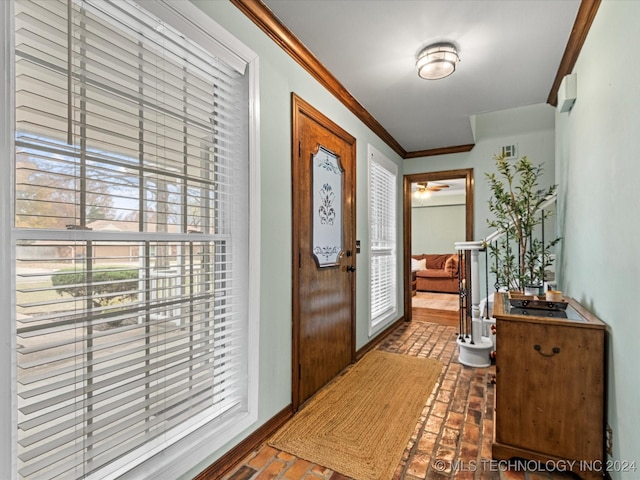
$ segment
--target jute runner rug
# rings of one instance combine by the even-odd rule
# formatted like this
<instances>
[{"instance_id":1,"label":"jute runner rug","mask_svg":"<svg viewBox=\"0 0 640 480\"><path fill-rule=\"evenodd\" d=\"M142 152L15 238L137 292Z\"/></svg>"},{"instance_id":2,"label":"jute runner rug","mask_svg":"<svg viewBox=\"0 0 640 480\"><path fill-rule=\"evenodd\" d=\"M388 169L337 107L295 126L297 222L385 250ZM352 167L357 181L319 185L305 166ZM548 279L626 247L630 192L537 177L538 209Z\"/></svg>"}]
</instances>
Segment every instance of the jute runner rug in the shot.
<instances>
[{"instance_id":1,"label":"jute runner rug","mask_svg":"<svg viewBox=\"0 0 640 480\"><path fill-rule=\"evenodd\" d=\"M322 390L267 442L273 447L359 480L387 480L392 478L427 400L442 370L442 363L434 359L426 359L378 351L372 351L345 373Z\"/></svg>"}]
</instances>

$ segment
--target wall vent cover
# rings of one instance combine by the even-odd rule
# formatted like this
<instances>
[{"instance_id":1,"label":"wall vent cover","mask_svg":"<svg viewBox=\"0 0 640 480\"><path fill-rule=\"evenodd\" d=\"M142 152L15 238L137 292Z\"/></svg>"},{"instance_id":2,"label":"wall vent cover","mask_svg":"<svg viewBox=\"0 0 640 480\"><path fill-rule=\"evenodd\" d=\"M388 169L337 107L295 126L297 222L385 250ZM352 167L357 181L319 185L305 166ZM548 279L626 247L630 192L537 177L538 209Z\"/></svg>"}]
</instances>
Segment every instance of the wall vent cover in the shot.
<instances>
[{"instance_id":1,"label":"wall vent cover","mask_svg":"<svg viewBox=\"0 0 640 480\"><path fill-rule=\"evenodd\" d=\"M501 147L501 151L502 155L505 159L512 159L516 158L517 154L517 149L515 144L511 144L513 145L505 145Z\"/></svg>"}]
</instances>

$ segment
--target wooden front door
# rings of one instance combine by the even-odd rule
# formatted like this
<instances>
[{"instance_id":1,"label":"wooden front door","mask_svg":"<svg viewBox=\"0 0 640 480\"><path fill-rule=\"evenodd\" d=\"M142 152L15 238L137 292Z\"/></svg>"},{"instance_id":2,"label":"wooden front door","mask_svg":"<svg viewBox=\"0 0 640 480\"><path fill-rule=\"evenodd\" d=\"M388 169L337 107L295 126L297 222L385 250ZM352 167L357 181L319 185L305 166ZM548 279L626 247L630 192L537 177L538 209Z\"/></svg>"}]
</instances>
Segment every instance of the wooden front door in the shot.
<instances>
[{"instance_id":1,"label":"wooden front door","mask_svg":"<svg viewBox=\"0 0 640 480\"><path fill-rule=\"evenodd\" d=\"M292 98L293 112L293 153L292 157L293 193L293 405L295 410L311 396L332 379L355 359L355 139L345 131L294 94Z\"/></svg>"}]
</instances>

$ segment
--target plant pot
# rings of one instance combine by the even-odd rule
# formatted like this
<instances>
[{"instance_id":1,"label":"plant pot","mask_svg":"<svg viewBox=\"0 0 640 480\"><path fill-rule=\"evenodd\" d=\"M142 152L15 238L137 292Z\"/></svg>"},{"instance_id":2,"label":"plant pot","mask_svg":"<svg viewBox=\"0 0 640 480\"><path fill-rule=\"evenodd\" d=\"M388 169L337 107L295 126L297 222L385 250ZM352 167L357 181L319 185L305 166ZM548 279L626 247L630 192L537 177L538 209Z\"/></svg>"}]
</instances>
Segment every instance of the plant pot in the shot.
<instances>
[{"instance_id":1,"label":"plant pot","mask_svg":"<svg viewBox=\"0 0 640 480\"><path fill-rule=\"evenodd\" d=\"M524 294L527 295L535 295L535 296L543 294L543 286L541 285L526 285L524 289Z\"/></svg>"}]
</instances>

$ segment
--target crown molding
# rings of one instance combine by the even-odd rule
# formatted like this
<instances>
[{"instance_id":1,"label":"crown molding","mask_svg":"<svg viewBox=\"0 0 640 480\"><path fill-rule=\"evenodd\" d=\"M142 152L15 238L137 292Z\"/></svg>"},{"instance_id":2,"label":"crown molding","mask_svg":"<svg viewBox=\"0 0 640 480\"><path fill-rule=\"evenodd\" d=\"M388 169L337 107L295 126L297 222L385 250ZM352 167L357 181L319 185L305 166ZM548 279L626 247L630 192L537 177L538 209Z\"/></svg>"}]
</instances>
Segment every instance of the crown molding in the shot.
<instances>
[{"instance_id":1,"label":"crown molding","mask_svg":"<svg viewBox=\"0 0 640 480\"><path fill-rule=\"evenodd\" d=\"M265 4L260 0L229 0L313 77L331 93L395 152L404 159L467 152L473 148L474 144L463 145L408 152L391 135L349 92L323 64L300 41L287 27L283 25ZM556 106L558 90L563 77L572 71L597 11L601 0L582 0L566 48L546 103Z\"/></svg>"},{"instance_id":2,"label":"crown molding","mask_svg":"<svg viewBox=\"0 0 640 480\"><path fill-rule=\"evenodd\" d=\"M231 0L231 2L261 29L300 65L341 102L392 149L404 159L406 152L402 147L380 123L363 107L333 75L300 41L289 29L280 22L266 5L259 0Z\"/></svg>"},{"instance_id":3,"label":"crown molding","mask_svg":"<svg viewBox=\"0 0 640 480\"><path fill-rule=\"evenodd\" d=\"M550 92L546 103L557 107L558 91L563 78L572 72L586 38L601 2L601 0L582 0L566 47Z\"/></svg>"},{"instance_id":4,"label":"crown molding","mask_svg":"<svg viewBox=\"0 0 640 480\"><path fill-rule=\"evenodd\" d=\"M403 159L410 159L415 158L432 156L449 154L456 153L461 153L470 151L474 148L475 144L465 144L467 145L462 145L445 147L425 150L417 151L407 152Z\"/></svg>"}]
</instances>

